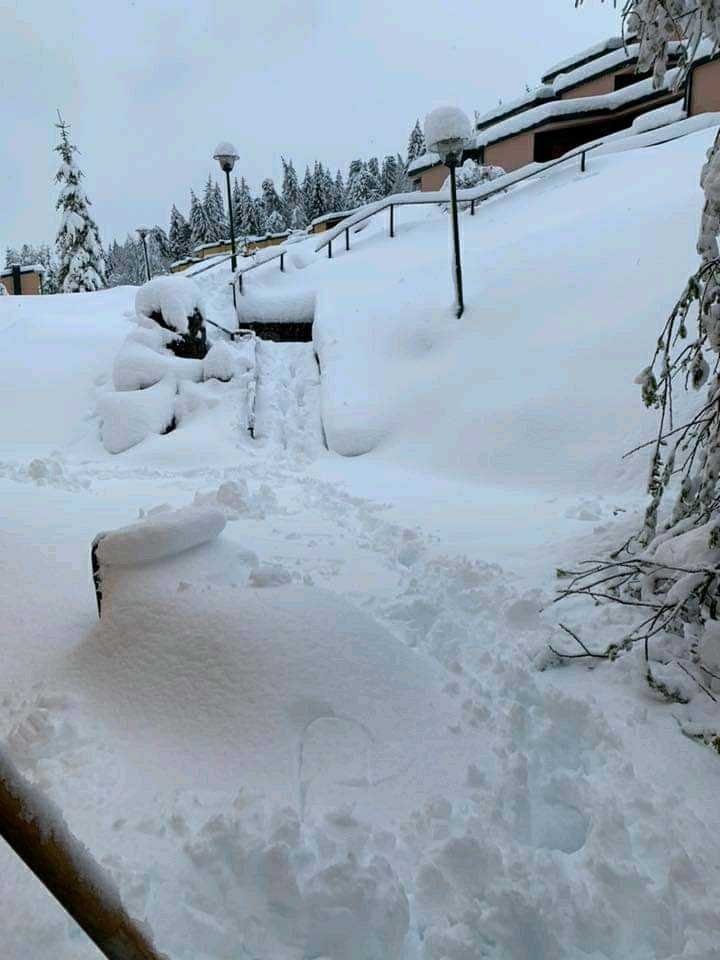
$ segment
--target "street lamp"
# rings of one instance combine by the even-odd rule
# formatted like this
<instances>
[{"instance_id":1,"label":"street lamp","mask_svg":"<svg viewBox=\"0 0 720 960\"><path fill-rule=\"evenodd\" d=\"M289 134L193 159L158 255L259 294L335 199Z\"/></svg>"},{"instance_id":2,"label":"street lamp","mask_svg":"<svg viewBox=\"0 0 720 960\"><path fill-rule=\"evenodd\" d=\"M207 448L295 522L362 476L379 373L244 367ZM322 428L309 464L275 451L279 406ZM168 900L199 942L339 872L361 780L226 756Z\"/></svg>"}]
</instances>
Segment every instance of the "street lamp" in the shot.
<instances>
[{"instance_id":1,"label":"street lamp","mask_svg":"<svg viewBox=\"0 0 720 960\"><path fill-rule=\"evenodd\" d=\"M461 317L464 311L464 305L460 251L456 177L456 168L461 163L464 147L471 134L471 127L469 119L461 109L449 106L437 108L427 115L425 122L425 138L428 151L439 154L441 160L450 169L451 206L454 252L454 281L456 297L456 317Z\"/></svg>"},{"instance_id":2,"label":"street lamp","mask_svg":"<svg viewBox=\"0 0 720 960\"><path fill-rule=\"evenodd\" d=\"M137 228L137 232L141 239L143 244L147 281L149 282L151 278L151 273L146 240L147 235L151 232L150 228L143 227Z\"/></svg>"},{"instance_id":3,"label":"street lamp","mask_svg":"<svg viewBox=\"0 0 720 960\"><path fill-rule=\"evenodd\" d=\"M217 147L213 155L226 175L229 220L231 239L231 248L232 252L231 265L233 273L237 270L236 246L230 182L230 174L239 156L235 147L230 142L222 142Z\"/></svg>"}]
</instances>

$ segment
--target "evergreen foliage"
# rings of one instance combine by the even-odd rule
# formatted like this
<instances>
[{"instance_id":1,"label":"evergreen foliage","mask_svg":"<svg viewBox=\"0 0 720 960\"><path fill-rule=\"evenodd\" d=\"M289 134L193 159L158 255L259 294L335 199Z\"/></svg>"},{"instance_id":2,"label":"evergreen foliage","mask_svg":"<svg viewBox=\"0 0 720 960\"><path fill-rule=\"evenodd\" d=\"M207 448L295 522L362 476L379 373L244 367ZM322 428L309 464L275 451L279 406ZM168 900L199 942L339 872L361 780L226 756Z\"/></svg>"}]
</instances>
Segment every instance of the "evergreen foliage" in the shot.
<instances>
[{"instance_id":1,"label":"evergreen foliage","mask_svg":"<svg viewBox=\"0 0 720 960\"><path fill-rule=\"evenodd\" d=\"M75 162L76 146L70 141L69 126L59 117L57 128L60 132L60 139L55 151L60 155L61 163L55 179L61 186L56 206L61 215L61 222L56 241L58 264L57 279L58 287L67 293L99 290L106 286L105 260L98 228L89 211L90 203L81 184L84 175Z\"/></svg>"},{"instance_id":2,"label":"evergreen foliage","mask_svg":"<svg viewBox=\"0 0 720 960\"><path fill-rule=\"evenodd\" d=\"M191 247L193 248L208 241L208 227L206 214L204 204L201 203L191 188L191 196L189 222L191 241Z\"/></svg>"},{"instance_id":3,"label":"evergreen foliage","mask_svg":"<svg viewBox=\"0 0 720 960\"><path fill-rule=\"evenodd\" d=\"M170 216L170 223L168 239L169 254L172 262L188 257L192 251L192 233L190 225L174 204Z\"/></svg>"},{"instance_id":4,"label":"evergreen foliage","mask_svg":"<svg viewBox=\"0 0 720 960\"><path fill-rule=\"evenodd\" d=\"M410 134L408 142L406 162L406 166L418 157L426 152L426 144L423 129L418 118Z\"/></svg>"}]
</instances>

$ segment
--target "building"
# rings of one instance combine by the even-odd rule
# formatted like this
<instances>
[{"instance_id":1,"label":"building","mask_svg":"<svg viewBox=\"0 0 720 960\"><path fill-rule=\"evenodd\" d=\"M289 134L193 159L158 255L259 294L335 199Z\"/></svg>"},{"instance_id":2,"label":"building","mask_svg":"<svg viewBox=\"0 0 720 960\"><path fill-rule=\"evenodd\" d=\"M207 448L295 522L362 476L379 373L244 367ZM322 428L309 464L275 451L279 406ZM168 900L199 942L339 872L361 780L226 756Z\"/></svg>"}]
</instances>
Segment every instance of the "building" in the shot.
<instances>
[{"instance_id":1,"label":"building","mask_svg":"<svg viewBox=\"0 0 720 960\"><path fill-rule=\"evenodd\" d=\"M556 159L573 149L629 128L643 115L662 109L657 125L699 113L720 110L720 58L709 49L695 61L683 88L676 89L678 62L681 50L680 43L671 44L669 69L663 84L656 89L649 74L637 72L639 46L636 40L625 41L614 36L550 68L541 78L541 84L521 97L476 117L474 142L465 152L465 158L500 167L508 173L533 162L541 163ZM441 189L449 171L431 155L425 154L410 165L409 170L414 189L429 191ZM664 110L674 104L676 109Z\"/></svg>"},{"instance_id":2,"label":"building","mask_svg":"<svg viewBox=\"0 0 720 960\"><path fill-rule=\"evenodd\" d=\"M192 256L173 262L169 268L171 273L183 272L190 267L208 259L219 256L230 256L232 252L231 241L216 241L197 246L193 250ZM281 244L289 238L289 231L275 234L269 234L259 237L250 236L238 238L237 243L237 250L238 256L250 256L257 250Z\"/></svg>"},{"instance_id":3,"label":"building","mask_svg":"<svg viewBox=\"0 0 720 960\"><path fill-rule=\"evenodd\" d=\"M337 211L335 212L327 213L314 219L310 224L308 228L310 233L317 234L331 229L355 211Z\"/></svg>"},{"instance_id":4,"label":"building","mask_svg":"<svg viewBox=\"0 0 720 960\"><path fill-rule=\"evenodd\" d=\"M42 279L44 272L43 266L39 264L32 265L17 265L7 268L0 273L0 281L9 295L42 295Z\"/></svg>"}]
</instances>

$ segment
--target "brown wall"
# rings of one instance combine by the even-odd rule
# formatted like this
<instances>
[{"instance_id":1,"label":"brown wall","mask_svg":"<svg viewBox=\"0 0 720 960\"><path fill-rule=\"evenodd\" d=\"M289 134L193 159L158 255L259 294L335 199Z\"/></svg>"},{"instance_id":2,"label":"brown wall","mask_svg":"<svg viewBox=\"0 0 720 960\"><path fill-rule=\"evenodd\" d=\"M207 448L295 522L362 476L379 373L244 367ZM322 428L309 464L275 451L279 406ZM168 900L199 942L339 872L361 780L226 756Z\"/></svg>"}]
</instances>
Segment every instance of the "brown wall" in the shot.
<instances>
[{"instance_id":1,"label":"brown wall","mask_svg":"<svg viewBox=\"0 0 720 960\"><path fill-rule=\"evenodd\" d=\"M21 291L22 295L37 295L41 294L41 278L37 273L31 272L21 274ZM1 281L11 296L14 292L13 276L9 276L0 278Z\"/></svg>"},{"instance_id":2,"label":"brown wall","mask_svg":"<svg viewBox=\"0 0 720 960\"><path fill-rule=\"evenodd\" d=\"M485 147L484 156L484 164L502 167L508 173L534 161L534 131L521 133Z\"/></svg>"},{"instance_id":3,"label":"brown wall","mask_svg":"<svg viewBox=\"0 0 720 960\"><path fill-rule=\"evenodd\" d=\"M439 164L425 171L421 175L421 191L428 192L440 190L449 175L449 169L443 164Z\"/></svg>"},{"instance_id":4,"label":"brown wall","mask_svg":"<svg viewBox=\"0 0 720 960\"><path fill-rule=\"evenodd\" d=\"M601 95L610 93L615 90L615 73L600 76L564 90L560 95L560 99L571 99Z\"/></svg>"},{"instance_id":5,"label":"brown wall","mask_svg":"<svg viewBox=\"0 0 720 960\"><path fill-rule=\"evenodd\" d=\"M258 242L254 241L248 242L246 248L249 253L255 250L262 249L284 243L287 238L287 234L279 237L266 239Z\"/></svg>"},{"instance_id":6,"label":"brown wall","mask_svg":"<svg viewBox=\"0 0 720 960\"><path fill-rule=\"evenodd\" d=\"M696 67L692 75L692 83L689 114L694 115L699 113L720 111L720 60L714 60Z\"/></svg>"}]
</instances>

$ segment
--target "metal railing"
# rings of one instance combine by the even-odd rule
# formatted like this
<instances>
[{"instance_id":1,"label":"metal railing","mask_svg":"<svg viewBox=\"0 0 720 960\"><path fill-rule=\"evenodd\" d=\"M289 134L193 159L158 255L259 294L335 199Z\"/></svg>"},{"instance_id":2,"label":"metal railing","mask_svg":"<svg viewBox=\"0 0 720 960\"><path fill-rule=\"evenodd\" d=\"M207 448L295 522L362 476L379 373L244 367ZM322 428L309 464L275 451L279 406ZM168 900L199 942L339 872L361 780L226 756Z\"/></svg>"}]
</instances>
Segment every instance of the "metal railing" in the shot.
<instances>
[{"instance_id":1,"label":"metal railing","mask_svg":"<svg viewBox=\"0 0 720 960\"><path fill-rule=\"evenodd\" d=\"M344 233L345 237L345 249L350 251L350 232L353 227L370 219L387 210L389 211L389 236L395 238L395 207L446 203L450 202L450 191L436 191L424 193L396 194L375 203L364 213L362 208L332 229L329 237L323 239L315 248L316 253L327 247L329 259L333 257L332 246L334 240ZM476 204L505 191L511 187L531 179L554 167L579 157L581 173L587 170L586 154L606 144L604 140L583 146L566 154L562 157L539 165L533 165L533 169L524 172L510 173L489 184L457 191L458 202L470 203L470 214L474 216Z\"/></svg>"}]
</instances>

